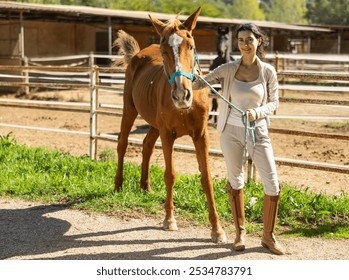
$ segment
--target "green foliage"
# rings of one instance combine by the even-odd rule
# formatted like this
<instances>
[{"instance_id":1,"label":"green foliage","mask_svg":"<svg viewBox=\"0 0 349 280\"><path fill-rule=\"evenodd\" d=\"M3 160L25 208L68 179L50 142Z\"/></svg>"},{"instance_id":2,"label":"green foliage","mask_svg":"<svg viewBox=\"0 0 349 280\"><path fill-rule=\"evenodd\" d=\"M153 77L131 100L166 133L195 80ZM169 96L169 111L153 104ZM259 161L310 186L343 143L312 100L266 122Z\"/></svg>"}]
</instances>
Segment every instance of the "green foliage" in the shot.
<instances>
[{"instance_id":1,"label":"green foliage","mask_svg":"<svg viewBox=\"0 0 349 280\"><path fill-rule=\"evenodd\" d=\"M254 0L233 0L233 5L230 9L230 11L231 17L241 19L261 20L265 20L265 16L263 12L260 8L258 2Z\"/></svg>"},{"instance_id":2,"label":"green foliage","mask_svg":"<svg viewBox=\"0 0 349 280\"><path fill-rule=\"evenodd\" d=\"M16 197L53 203L59 203L70 204L73 208L106 213L121 211L138 211L163 215L163 208L166 196L166 189L163 178L163 170L156 166L152 166L150 171L152 186L154 193L141 192L139 187L140 175L140 166L128 163L124 164L124 181L122 193L113 193L113 182L116 162L110 161L93 161L86 156L76 157L53 150L38 148L29 148L23 145L18 145L11 134L4 136L0 136L0 196ZM349 237L349 197L345 194L338 196L327 196L323 194L314 194L307 190L301 191L285 185L282 190L282 194L279 211L278 227L283 226L284 232L294 235L309 236L322 236L334 238ZM199 223L208 223L208 213L205 195L202 189L199 175L182 175L178 174L174 189L174 199L176 215L188 218ZM260 230L264 195L263 188L260 184L251 182L245 185L245 203L247 226L248 230L253 231ZM223 223L231 225L231 213L226 191L226 180L213 180L217 210Z\"/></svg>"},{"instance_id":3,"label":"green foliage","mask_svg":"<svg viewBox=\"0 0 349 280\"><path fill-rule=\"evenodd\" d=\"M16 2L24 2L41 4L54 5L73 5L86 6L99 7L108 8L113 0L20 0Z\"/></svg>"},{"instance_id":4,"label":"green foliage","mask_svg":"<svg viewBox=\"0 0 349 280\"><path fill-rule=\"evenodd\" d=\"M176 14L184 14L189 15L193 13L198 7L202 8L200 15L202 16L219 17L223 17L225 10L225 5L220 0L216 1L212 0L200 0L196 1L176 0L177 1L169 0L137 0L133 1L122 0L118 1L114 1L111 5L112 8L117 9L137 10L159 12L163 13Z\"/></svg>"},{"instance_id":5,"label":"green foliage","mask_svg":"<svg viewBox=\"0 0 349 280\"><path fill-rule=\"evenodd\" d=\"M116 159L115 150L111 148L107 148L105 149L99 153L99 159L102 161L116 161Z\"/></svg>"},{"instance_id":6,"label":"green foliage","mask_svg":"<svg viewBox=\"0 0 349 280\"><path fill-rule=\"evenodd\" d=\"M325 127L331 128L335 129L339 129L342 130L349 131L349 121L345 121L347 122L331 122L324 125L322 126Z\"/></svg>"},{"instance_id":7,"label":"green foliage","mask_svg":"<svg viewBox=\"0 0 349 280\"><path fill-rule=\"evenodd\" d=\"M322 24L347 25L349 24L349 20L348 16L349 12L349 0L336 1L326 0L315 0L310 2L307 17L310 21L312 23Z\"/></svg>"},{"instance_id":8,"label":"green foliage","mask_svg":"<svg viewBox=\"0 0 349 280\"><path fill-rule=\"evenodd\" d=\"M263 0L259 2L255 0L201 0L192 1L180 0L81 0L20 0L17 2L24 2L46 4L77 5L128 10L135 10L176 14L179 13L189 15L201 5L202 9L201 16L258 20L263 20L283 22L297 24L305 24L308 22L318 24L334 24L347 25L349 22L349 0L336 1L326 0Z\"/></svg>"},{"instance_id":9,"label":"green foliage","mask_svg":"<svg viewBox=\"0 0 349 280\"><path fill-rule=\"evenodd\" d=\"M293 24L306 24L305 15L307 11L306 4L307 0L270 0L270 5L266 11L267 15L267 20L273 21L282 22Z\"/></svg>"},{"instance_id":10,"label":"green foliage","mask_svg":"<svg viewBox=\"0 0 349 280\"><path fill-rule=\"evenodd\" d=\"M13 133L11 132L9 133L5 136L0 135L0 148L3 149L4 149L10 146L15 145L16 145L16 141L13 136Z\"/></svg>"}]
</instances>

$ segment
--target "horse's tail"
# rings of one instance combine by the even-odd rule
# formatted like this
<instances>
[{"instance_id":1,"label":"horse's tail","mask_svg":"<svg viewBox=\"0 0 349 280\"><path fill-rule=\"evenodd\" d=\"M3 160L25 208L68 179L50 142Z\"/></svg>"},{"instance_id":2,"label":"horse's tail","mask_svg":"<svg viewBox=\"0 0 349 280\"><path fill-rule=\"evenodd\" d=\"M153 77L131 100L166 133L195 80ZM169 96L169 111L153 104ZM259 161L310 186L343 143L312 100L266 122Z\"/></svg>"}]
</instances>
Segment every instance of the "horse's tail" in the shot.
<instances>
[{"instance_id":1,"label":"horse's tail","mask_svg":"<svg viewBox=\"0 0 349 280\"><path fill-rule=\"evenodd\" d=\"M124 31L120 29L117 33L117 38L112 45L118 49L118 53L119 55L123 55L123 58L114 61L113 65L121 66L125 66L126 67L130 62L133 56L139 52L140 48L138 43L135 39L135 38L128 34Z\"/></svg>"}]
</instances>

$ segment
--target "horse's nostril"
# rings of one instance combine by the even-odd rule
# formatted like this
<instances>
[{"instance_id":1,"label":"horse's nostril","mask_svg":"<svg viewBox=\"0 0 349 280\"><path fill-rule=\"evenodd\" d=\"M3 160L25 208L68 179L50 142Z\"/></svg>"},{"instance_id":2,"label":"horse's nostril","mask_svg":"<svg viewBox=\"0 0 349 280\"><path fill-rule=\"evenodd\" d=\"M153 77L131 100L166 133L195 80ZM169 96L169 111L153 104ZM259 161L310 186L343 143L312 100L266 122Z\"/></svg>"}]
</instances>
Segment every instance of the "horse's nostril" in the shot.
<instances>
[{"instance_id":1,"label":"horse's nostril","mask_svg":"<svg viewBox=\"0 0 349 280\"><path fill-rule=\"evenodd\" d=\"M172 93L172 98L175 100L179 101L179 99L177 95L176 96L176 91L173 90Z\"/></svg>"},{"instance_id":2,"label":"horse's nostril","mask_svg":"<svg viewBox=\"0 0 349 280\"><path fill-rule=\"evenodd\" d=\"M191 97L191 92L188 88L186 91L186 93L185 97L186 101L189 101Z\"/></svg>"}]
</instances>

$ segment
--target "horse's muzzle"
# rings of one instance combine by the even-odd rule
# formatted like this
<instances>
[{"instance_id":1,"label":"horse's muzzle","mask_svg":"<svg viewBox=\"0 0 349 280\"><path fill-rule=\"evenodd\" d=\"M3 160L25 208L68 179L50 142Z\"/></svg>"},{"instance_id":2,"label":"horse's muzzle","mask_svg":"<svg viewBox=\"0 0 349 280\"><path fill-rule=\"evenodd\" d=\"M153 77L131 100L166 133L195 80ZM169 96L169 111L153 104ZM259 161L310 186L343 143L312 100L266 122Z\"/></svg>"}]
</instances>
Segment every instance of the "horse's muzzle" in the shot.
<instances>
[{"instance_id":1,"label":"horse's muzzle","mask_svg":"<svg viewBox=\"0 0 349 280\"><path fill-rule=\"evenodd\" d=\"M180 109L187 109L191 107L193 99L193 93L191 90L182 88L180 89L172 90L171 95L173 101L175 106Z\"/></svg>"}]
</instances>

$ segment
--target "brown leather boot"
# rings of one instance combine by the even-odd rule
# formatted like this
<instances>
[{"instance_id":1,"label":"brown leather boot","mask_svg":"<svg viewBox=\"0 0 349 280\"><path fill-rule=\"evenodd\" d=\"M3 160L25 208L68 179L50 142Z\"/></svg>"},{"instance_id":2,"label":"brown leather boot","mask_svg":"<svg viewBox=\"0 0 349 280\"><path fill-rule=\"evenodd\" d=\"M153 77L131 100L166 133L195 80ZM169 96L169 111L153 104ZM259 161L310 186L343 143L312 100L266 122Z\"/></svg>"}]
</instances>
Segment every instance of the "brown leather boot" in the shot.
<instances>
[{"instance_id":1,"label":"brown leather boot","mask_svg":"<svg viewBox=\"0 0 349 280\"><path fill-rule=\"evenodd\" d=\"M233 249L237 251L241 251L245 250L245 245L244 238L246 234L245 226L245 222L244 199L244 194L243 189L236 190L231 187L229 183L227 185L227 190L229 198L231 210L232 211L233 221L235 225L236 231L236 236L235 240L233 244Z\"/></svg>"},{"instance_id":2,"label":"brown leather boot","mask_svg":"<svg viewBox=\"0 0 349 280\"><path fill-rule=\"evenodd\" d=\"M279 255L285 254L285 250L278 242L275 237L274 232L278 210L278 207L280 198L280 194L276 196L270 196L265 194L264 198L263 213L263 219L264 225L262 241L261 243L263 247L267 248L273 253Z\"/></svg>"}]
</instances>

